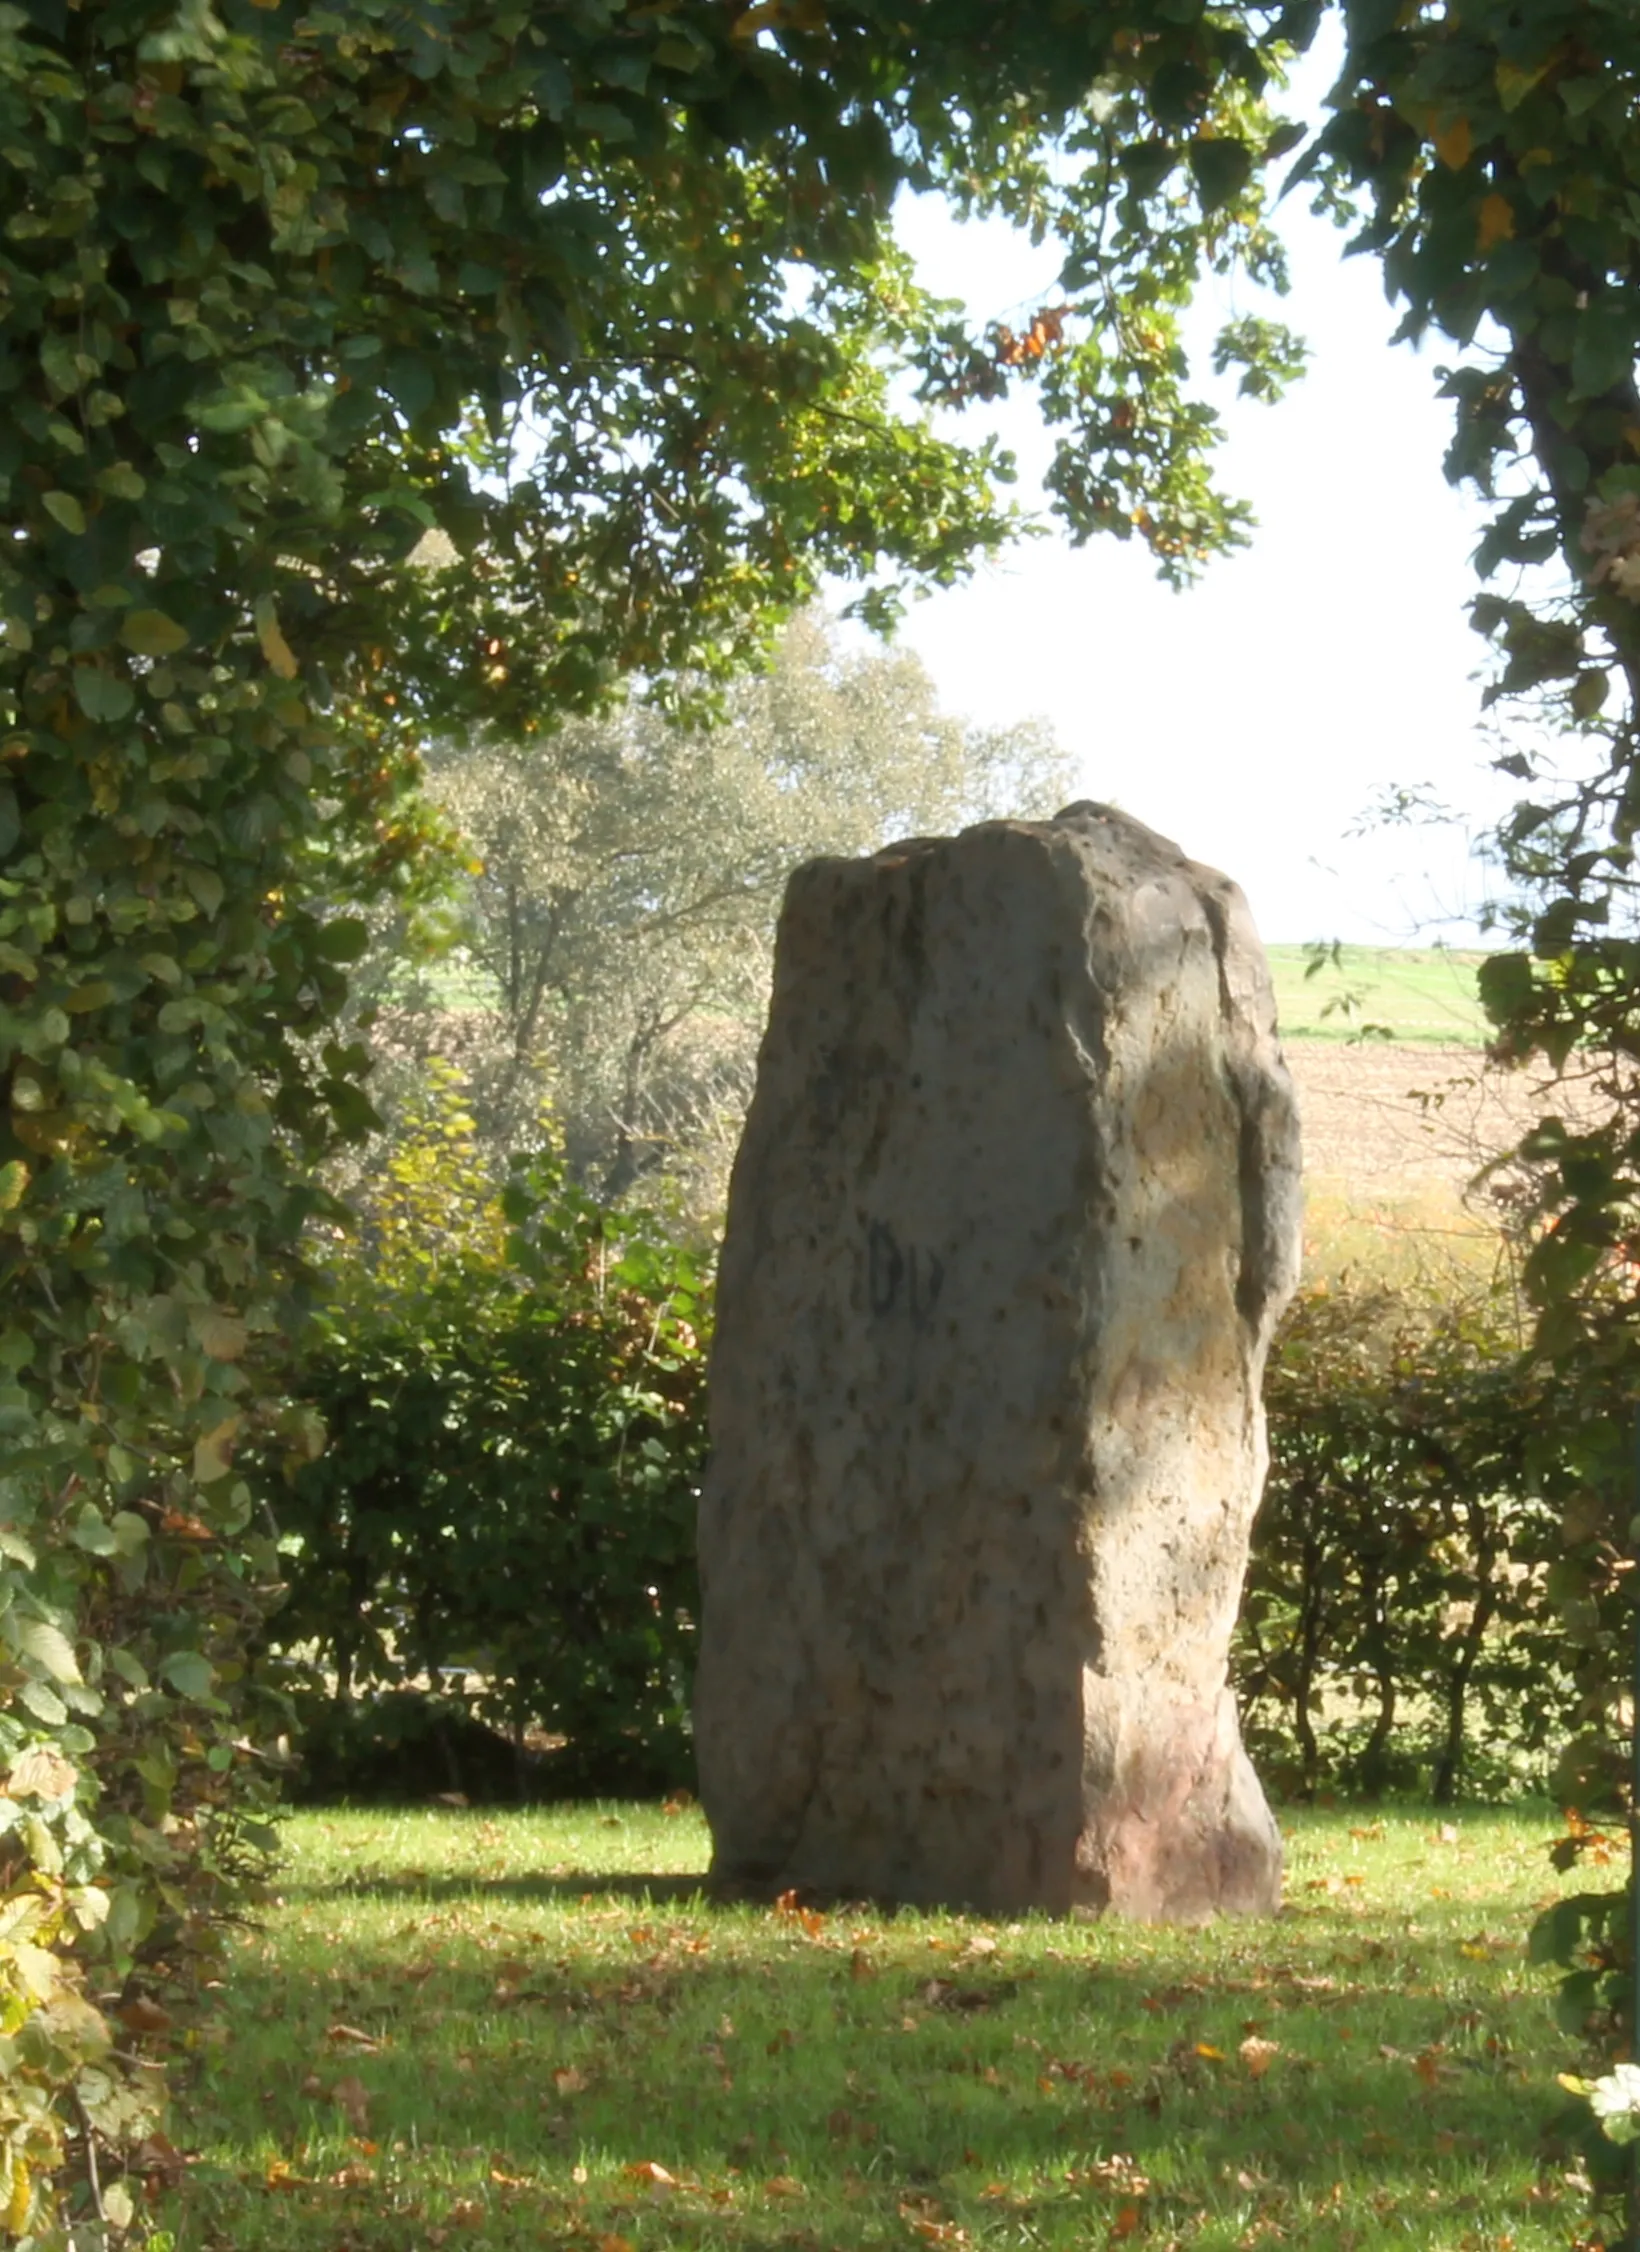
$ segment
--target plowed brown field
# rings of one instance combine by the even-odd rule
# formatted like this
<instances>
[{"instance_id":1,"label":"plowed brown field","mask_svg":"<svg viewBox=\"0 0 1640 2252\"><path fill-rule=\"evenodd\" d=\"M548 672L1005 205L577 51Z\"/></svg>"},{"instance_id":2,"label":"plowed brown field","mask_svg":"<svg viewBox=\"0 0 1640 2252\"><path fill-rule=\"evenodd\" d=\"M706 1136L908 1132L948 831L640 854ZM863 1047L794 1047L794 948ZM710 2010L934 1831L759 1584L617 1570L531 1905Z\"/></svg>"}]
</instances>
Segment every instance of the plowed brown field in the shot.
<instances>
[{"instance_id":1,"label":"plowed brown field","mask_svg":"<svg viewBox=\"0 0 1640 2252\"><path fill-rule=\"evenodd\" d=\"M1285 1053L1300 1099L1306 1186L1306 1265L1311 1271L1449 1254L1489 1257L1505 1207L1521 1184L1503 1168L1477 1179L1544 1112L1555 1112L1575 1124L1590 1121L1599 1107L1592 1094L1574 1085L1549 1091L1536 1073L1488 1071L1479 1049L1373 1043L1354 1045L1303 1039L1286 1042Z\"/></svg>"}]
</instances>

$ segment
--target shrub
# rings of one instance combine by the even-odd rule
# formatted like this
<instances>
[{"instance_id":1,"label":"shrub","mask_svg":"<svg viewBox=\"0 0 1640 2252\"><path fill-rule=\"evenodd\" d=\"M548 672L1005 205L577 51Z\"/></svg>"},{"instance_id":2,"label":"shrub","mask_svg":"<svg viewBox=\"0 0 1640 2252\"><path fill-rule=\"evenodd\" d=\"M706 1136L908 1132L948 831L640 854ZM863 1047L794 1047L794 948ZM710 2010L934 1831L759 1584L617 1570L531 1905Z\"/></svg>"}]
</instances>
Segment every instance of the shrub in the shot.
<instances>
[{"instance_id":1,"label":"shrub","mask_svg":"<svg viewBox=\"0 0 1640 2252\"><path fill-rule=\"evenodd\" d=\"M359 1790L370 1775L426 1776L421 1788L495 1786L472 1722L497 1730L514 1748L520 1789L648 1789L688 1775L687 1709L695 1615L694 1520L704 1446L703 1327L707 1264L651 1213L607 1208L574 1185L554 1151L517 1165L499 1192L475 1170L473 1128L450 1072L392 1162L389 1191L364 1231L369 1254L344 1260L323 1343L305 1364L304 1395L328 1426L330 1445L275 1497L291 1593L275 1624L280 1649L303 1656L311 1780Z\"/></svg>"},{"instance_id":2,"label":"shrub","mask_svg":"<svg viewBox=\"0 0 1640 2252\"><path fill-rule=\"evenodd\" d=\"M1546 1780L1547 1747L1563 1729L1574 1693L1548 1597L1547 1565L1558 1549L1559 1508L1545 1471L1546 1437L1560 1408L1525 1380L1501 1300L1484 1292L1438 1307L1408 1294L1346 1284L1302 1292L1278 1335L1266 1383L1271 1460L1233 1659L1253 1750L1273 1783L1306 1794L1326 1780L1368 1792L1423 1787L1444 1802L1466 1787L1489 1794Z\"/></svg>"}]
</instances>

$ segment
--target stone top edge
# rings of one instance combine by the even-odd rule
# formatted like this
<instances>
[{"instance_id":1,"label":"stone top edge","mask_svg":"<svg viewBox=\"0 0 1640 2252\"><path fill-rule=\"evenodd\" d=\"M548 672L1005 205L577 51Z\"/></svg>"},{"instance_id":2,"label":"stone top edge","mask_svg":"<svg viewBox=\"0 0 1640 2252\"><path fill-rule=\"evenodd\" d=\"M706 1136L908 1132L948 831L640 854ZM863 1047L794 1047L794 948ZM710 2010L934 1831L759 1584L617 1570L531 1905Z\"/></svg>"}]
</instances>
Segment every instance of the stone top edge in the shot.
<instances>
[{"instance_id":1,"label":"stone top edge","mask_svg":"<svg viewBox=\"0 0 1640 2252\"><path fill-rule=\"evenodd\" d=\"M1225 894L1239 891L1232 879L1210 865L1193 860L1178 843L1122 809L1089 799L1071 802L1049 819L1001 817L971 824L952 834L895 838L871 853L858 856L821 855L805 864L811 870L889 871L950 850L954 846L999 835L1013 835L1047 844L1061 838L1108 841L1130 860L1149 862L1154 869L1178 872L1196 889Z\"/></svg>"}]
</instances>

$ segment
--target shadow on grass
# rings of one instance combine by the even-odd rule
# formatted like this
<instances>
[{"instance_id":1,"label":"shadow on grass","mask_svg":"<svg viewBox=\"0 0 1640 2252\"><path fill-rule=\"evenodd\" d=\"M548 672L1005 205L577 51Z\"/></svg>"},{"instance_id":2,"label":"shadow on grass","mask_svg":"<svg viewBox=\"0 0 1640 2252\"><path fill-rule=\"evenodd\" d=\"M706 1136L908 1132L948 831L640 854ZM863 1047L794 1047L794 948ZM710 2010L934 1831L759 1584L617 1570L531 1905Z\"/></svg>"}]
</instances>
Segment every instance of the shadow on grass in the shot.
<instances>
[{"instance_id":1,"label":"shadow on grass","mask_svg":"<svg viewBox=\"0 0 1640 2252\"><path fill-rule=\"evenodd\" d=\"M743 1895L718 1894L704 1874L579 1872L498 1878L482 1873L424 1873L413 1870L390 1874L369 1871L320 1884L287 1878L278 1889L292 1903L315 1904L326 1901L430 1902L487 1898L502 1902L571 1906L599 1896L665 1905L733 1906Z\"/></svg>"},{"instance_id":2,"label":"shadow on grass","mask_svg":"<svg viewBox=\"0 0 1640 2252\"><path fill-rule=\"evenodd\" d=\"M531 2178L536 2234L511 2234L502 2214L486 2244L538 2242L557 2200L624 2236L636 2210L645 2245L738 2247L819 2242L904 2240L906 2200L931 2197L976 2233L1007 2223L1039 2244L1081 2243L1104 2210L1117 2153L1150 2181L1153 2211L1252 2211L1271 2198L1306 2207L1358 2196L1401 2236L1394 2212L1521 2214L1555 2093L1529 2044L1547 2041L1547 2013L1534 1998L1482 1986L1455 1942L1305 1929L1301 1962L1287 1921L1216 1934L1210 1950L1174 1932L1144 1961L1106 1959L1076 1925L1040 1928L990 1961L961 1964L886 1926L849 1934L845 1914L811 1945L774 1925L707 1916L682 1934L640 1926L533 1933L456 1919L494 1902L697 1902L700 1878L590 1873L519 1879L371 1876L289 1893L310 1902L374 1899L428 1912L383 1941L332 1942L293 1934L278 1965L247 1964L234 1983L232 2037L202 2063L191 2101L196 2121L223 2151L267 2141L295 2156L341 2134L331 2085L350 2079L373 2146L486 2156L490 2181ZM687 2189L659 2209L626 2178L644 2164L689 2183L732 2182L735 2206L691 2210ZM302 2245L299 2199L264 2200L255 2229L202 2241ZM1337 2219L1305 2223L1310 2243L1377 2241ZM1274 2043L1252 2068L1240 2044ZM364 2230L352 2245L400 2243Z\"/></svg>"}]
</instances>

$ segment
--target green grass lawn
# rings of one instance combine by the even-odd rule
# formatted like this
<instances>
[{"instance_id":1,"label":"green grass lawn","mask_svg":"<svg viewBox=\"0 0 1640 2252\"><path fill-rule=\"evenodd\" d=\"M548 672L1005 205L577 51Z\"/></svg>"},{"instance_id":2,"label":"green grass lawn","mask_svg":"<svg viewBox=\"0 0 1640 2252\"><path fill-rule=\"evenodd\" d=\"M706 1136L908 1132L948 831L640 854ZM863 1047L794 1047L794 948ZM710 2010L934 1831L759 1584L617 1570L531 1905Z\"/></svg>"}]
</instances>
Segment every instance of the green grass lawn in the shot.
<instances>
[{"instance_id":1,"label":"green grass lawn","mask_svg":"<svg viewBox=\"0 0 1640 2252\"><path fill-rule=\"evenodd\" d=\"M1345 946L1313 976L1306 975L1309 957L1300 945L1275 945L1268 948L1281 1034L1286 1038L1345 1040L1360 1034L1364 1025L1386 1026L1403 1043L1481 1045L1488 1033L1476 992L1476 974L1484 954L1440 949L1379 949Z\"/></svg>"},{"instance_id":2,"label":"green grass lawn","mask_svg":"<svg viewBox=\"0 0 1640 2252\"><path fill-rule=\"evenodd\" d=\"M598 2252L816 2252L855 2247L1071 2247L1414 2246L1517 2252L1573 2242L1584 2210L1574 2173L1545 2138L1568 2053L1522 1944L1533 1905L1554 1891L1542 1812L1289 1814L1288 1908L1279 1920L1182 1931L1098 1922L712 1907L697 1892L708 1840L695 1813L623 1807L518 1813L312 1814L292 1819L282 1903L241 1955L181 2067L183 2188L155 2194L180 2252L511 2252L552 2243Z\"/></svg>"}]
</instances>

